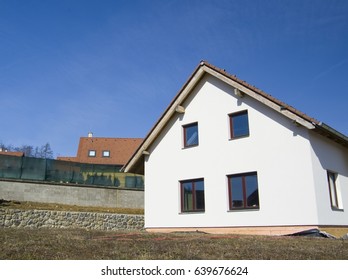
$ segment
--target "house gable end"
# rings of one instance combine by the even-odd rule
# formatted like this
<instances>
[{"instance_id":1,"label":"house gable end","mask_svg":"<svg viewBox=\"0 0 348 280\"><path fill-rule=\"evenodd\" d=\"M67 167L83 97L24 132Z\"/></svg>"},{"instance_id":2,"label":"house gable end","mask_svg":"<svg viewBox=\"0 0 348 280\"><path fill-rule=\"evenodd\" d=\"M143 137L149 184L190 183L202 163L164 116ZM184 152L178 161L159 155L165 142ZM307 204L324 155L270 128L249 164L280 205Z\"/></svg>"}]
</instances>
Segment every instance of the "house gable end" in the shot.
<instances>
[{"instance_id":1,"label":"house gable end","mask_svg":"<svg viewBox=\"0 0 348 280\"><path fill-rule=\"evenodd\" d=\"M344 135L336 131L313 118L312 118L266 93L230 74L225 71L214 66L202 60L191 76L167 108L160 118L147 135L142 143L122 169L126 172L134 172L135 168L140 171L139 164L141 165L146 154L148 153L147 150L163 129L174 114L185 114L185 109L184 102L192 92L204 75L208 74L215 77L234 88L236 98L246 98L250 97L260 102L291 120L296 124L319 133L326 137L330 138L335 141L348 148L348 138Z\"/></svg>"}]
</instances>

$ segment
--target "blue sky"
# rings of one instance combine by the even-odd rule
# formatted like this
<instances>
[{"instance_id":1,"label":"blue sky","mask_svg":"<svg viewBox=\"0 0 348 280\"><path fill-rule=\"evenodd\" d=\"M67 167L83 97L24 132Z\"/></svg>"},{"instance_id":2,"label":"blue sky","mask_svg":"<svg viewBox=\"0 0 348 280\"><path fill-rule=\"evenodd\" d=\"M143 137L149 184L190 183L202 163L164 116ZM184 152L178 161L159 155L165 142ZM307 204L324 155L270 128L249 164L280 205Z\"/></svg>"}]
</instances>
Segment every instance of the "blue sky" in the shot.
<instances>
[{"instance_id":1,"label":"blue sky","mask_svg":"<svg viewBox=\"0 0 348 280\"><path fill-rule=\"evenodd\" d=\"M25 144L36 146L49 142L56 156L72 156L76 154L79 137L86 136L89 131L100 137L144 137L202 59L233 74L292 106L348 135L348 0L269 0L214 0L163 0L159 1L113 0L58 0L34 1L0 0L0 143L17 146Z\"/></svg>"}]
</instances>

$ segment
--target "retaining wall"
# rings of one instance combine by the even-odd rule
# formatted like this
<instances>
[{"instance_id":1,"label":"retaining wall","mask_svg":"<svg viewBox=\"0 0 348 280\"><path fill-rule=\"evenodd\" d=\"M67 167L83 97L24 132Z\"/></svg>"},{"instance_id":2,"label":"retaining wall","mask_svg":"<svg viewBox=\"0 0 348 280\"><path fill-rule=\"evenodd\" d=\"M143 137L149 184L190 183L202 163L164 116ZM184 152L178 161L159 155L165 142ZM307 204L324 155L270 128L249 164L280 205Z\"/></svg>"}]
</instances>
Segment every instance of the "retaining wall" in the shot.
<instances>
[{"instance_id":1,"label":"retaining wall","mask_svg":"<svg viewBox=\"0 0 348 280\"><path fill-rule=\"evenodd\" d=\"M0 199L8 200L40 202L45 203L54 203L70 205L101 207L126 208L135 208L144 209L144 190L122 188L79 185L68 184L33 182L8 180L0 180Z\"/></svg>"},{"instance_id":2,"label":"retaining wall","mask_svg":"<svg viewBox=\"0 0 348 280\"><path fill-rule=\"evenodd\" d=\"M6 209L0 209L0 227L15 227L38 228L81 228L99 230L138 230L144 228L144 215L139 215L113 214L107 213L76 212L41 210L28 210Z\"/></svg>"}]
</instances>

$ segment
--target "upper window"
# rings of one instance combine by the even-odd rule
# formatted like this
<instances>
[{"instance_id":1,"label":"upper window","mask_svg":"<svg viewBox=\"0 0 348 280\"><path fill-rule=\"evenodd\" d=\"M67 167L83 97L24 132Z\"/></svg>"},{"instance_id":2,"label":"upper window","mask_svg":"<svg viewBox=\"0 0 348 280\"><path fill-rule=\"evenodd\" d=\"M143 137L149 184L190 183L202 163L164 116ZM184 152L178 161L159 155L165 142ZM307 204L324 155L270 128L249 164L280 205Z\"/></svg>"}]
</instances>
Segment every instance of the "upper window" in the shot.
<instances>
[{"instance_id":1,"label":"upper window","mask_svg":"<svg viewBox=\"0 0 348 280\"><path fill-rule=\"evenodd\" d=\"M229 204L230 210L247 209L258 209L259 207L258 183L257 176L257 172L250 172L252 173L247 173L231 175L228 176L229 198Z\"/></svg>"},{"instance_id":2,"label":"upper window","mask_svg":"<svg viewBox=\"0 0 348 280\"><path fill-rule=\"evenodd\" d=\"M88 152L88 156L91 157L96 157L96 151L94 150L89 150Z\"/></svg>"},{"instance_id":3,"label":"upper window","mask_svg":"<svg viewBox=\"0 0 348 280\"><path fill-rule=\"evenodd\" d=\"M229 115L230 123L230 138L232 139L249 136L249 130L248 117L248 113L247 110L235 113Z\"/></svg>"},{"instance_id":4,"label":"upper window","mask_svg":"<svg viewBox=\"0 0 348 280\"><path fill-rule=\"evenodd\" d=\"M103 157L110 157L110 151L108 150L104 150L102 154Z\"/></svg>"},{"instance_id":5,"label":"upper window","mask_svg":"<svg viewBox=\"0 0 348 280\"><path fill-rule=\"evenodd\" d=\"M337 173L331 172L332 171L327 171L328 184L329 188L330 197L331 203L331 207L334 209L338 209L340 208L338 196L338 191L336 182L337 180Z\"/></svg>"},{"instance_id":6,"label":"upper window","mask_svg":"<svg viewBox=\"0 0 348 280\"><path fill-rule=\"evenodd\" d=\"M187 147L196 146L199 144L198 133L198 123L194 123L190 124L183 126L184 142L184 147Z\"/></svg>"},{"instance_id":7,"label":"upper window","mask_svg":"<svg viewBox=\"0 0 348 280\"><path fill-rule=\"evenodd\" d=\"M203 211L205 210L204 189L204 179L194 179L196 180L191 180L183 181L180 183L181 187L181 211L184 212L196 212Z\"/></svg>"}]
</instances>

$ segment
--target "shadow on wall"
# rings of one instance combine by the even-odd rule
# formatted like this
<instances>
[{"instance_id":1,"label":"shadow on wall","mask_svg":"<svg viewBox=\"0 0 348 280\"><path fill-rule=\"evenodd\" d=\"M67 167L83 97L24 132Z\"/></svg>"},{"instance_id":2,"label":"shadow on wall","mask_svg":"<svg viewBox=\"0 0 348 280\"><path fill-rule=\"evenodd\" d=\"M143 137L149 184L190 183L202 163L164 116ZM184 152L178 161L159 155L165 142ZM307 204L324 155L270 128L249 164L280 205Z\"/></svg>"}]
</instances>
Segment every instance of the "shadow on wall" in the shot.
<instances>
[{"instance_id":1,"label":"shadow on wall","mask_svg":"<svg viewBox=\"0 0 348 280\"><path fill-rule=\"evenodd\" d=\"M339 144L332 141L314 132L310 132L310 140L314 154L316 158L320 163L321 167L325 170L336 172L341 175L348 177L348 149L344 147Z\"/></svg>"}]
</instances>

